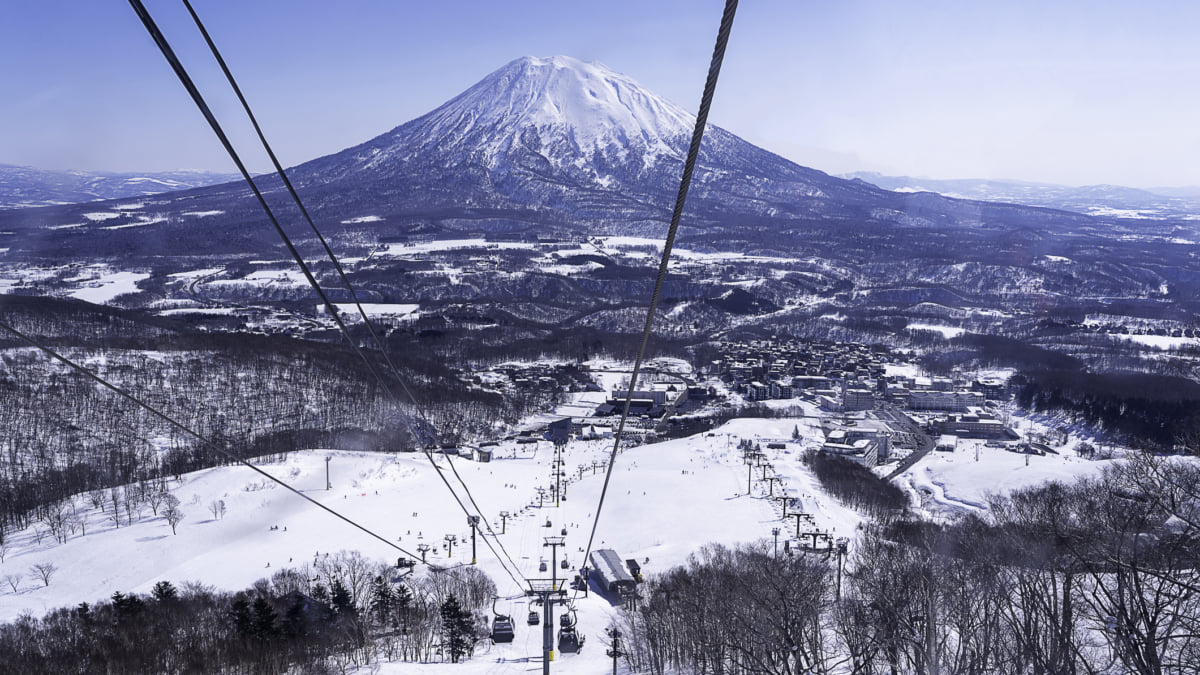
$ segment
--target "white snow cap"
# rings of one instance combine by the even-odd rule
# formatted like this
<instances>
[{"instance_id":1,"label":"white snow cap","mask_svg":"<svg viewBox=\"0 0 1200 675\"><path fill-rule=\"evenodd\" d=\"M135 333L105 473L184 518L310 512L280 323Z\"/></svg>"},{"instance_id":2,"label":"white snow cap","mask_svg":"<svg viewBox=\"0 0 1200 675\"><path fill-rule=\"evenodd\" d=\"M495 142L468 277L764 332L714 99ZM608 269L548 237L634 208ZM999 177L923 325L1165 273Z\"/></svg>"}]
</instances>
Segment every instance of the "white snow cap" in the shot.
<instances>
[{"instance_id":1,"label":"white snow cap","mask_svg":"<svg viewBox=\"0 0 1200 675\"><path fill-rule=\"evenodd\" d=\"M647 91L630 78L597 63L587 63L564 55L543 58L525 57L512 61L421 120L423 136L449 141L486 129L494 144L492 150L503 153L520 144L534 147L567 144L576 156L590 157L599 150L623 157L628 150L642 150L649 161L660 156L680 157L680 141L685 145L694 124L694 116L675 105ZM538 132L535 138L530 132L530 126Z\"/></svg>"}]
</instances>

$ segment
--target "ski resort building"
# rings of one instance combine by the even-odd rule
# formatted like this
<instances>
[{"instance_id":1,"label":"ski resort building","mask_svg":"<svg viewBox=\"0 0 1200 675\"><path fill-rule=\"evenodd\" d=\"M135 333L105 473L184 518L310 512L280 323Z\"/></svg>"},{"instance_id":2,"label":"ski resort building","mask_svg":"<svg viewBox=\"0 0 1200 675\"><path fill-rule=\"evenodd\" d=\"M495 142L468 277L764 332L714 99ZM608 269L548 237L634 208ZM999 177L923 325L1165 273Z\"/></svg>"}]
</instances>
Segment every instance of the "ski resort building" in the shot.
<instances>
[{"instance_id":1,"label":"ski resort building","mask_svg":"<svg viewBox=\"0 0 1200 675\"><path fill-rule=\"evenodd\" d=\"M913 410L932 410L958 412L967 412L969 408L982 406L985 399L982 393L974 391L913 390L909 393L908 402L909 408Z\"/></svg>"},{"instance_id":2,"label":"ski resort building","mask_svg":"<svg viewBox=\"0 0 1200 675\"><path fill-rule=\"evenodd\" d=\"M590 577L604 593L618 598L621 592L634 589L637 582L629 573L619 555L612 549L599 549L591 553L589 557L591 568Z\"/></svg>"},{"instance_id":3,"label":"ski resort building","mask_svg":"<svg viewBox=\"0 0 1200 675\"><path fill-rule=\"evenodd\" d=\"M821 452L835 454L870 467L888 459L891 455L891 440L895 432L887 422L872 418L849 419L840 424L832 423L825 425L826 442L821 446Z\"/></svg>"},{"instance_id":4,"label":"ski resort building","mask_svg":"<svg viewBox=\"0 0 1200 675\"><path fill-rule=\"evenodd\" d=\"M822 453L835 455L853 461L869 468L876 466L879 462L879 446L877 442L867 439L848 440L843 437L827 439L820 449Z\"/></svg>"},{"instance_id":5,"label":"ski resort building","mask_svg":"<svg viewBox=\"0 0 1200 675\"><path fill-rule=\"evenodd\" d=\"M932 425L937 433L953 435L962 438L978 438L993 439L1014 438L1018 436L1009 430L1002 420L997 419L989 413L980 411L958 415L951 415L935 420Z\"/></svg>"},{"instance_id":6,"label":"ski resort building","mask_svg":"<svg viewBox=\"0 0 1200 675\"><path fill-rule=\"evenodd\" d=\"M843 410L848 411L872 410L875 405L875 400L874 393L868 389L858 388L847 388L843 394Z\"/></svg>"}]
</instances>

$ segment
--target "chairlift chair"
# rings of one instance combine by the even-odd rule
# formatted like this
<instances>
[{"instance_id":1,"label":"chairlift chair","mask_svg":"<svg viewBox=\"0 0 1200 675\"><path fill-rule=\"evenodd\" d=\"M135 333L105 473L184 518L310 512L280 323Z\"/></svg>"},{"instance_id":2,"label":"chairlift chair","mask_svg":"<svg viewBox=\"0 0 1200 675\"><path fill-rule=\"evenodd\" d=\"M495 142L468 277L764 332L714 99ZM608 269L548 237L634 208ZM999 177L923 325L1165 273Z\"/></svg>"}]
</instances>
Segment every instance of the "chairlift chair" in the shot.
<instances>
[{"instance_id":1,"label":"chairlift chair","mask_svg":"<svg viewBox=\"0 0 1200 675\"><path fill-rule=\"evenodd\" d=\"M548 570L548 566L546 560L542 559L539 563L539 571L541 572L545 572Z\"/></svg>"},{"instance_id":2,"label":"chairlift chair","mask_svg":"<svg viewBox=\"0 0 1200 675\"><path fill-rule=\"evenodd\" d=\"M558 648L561 653L576 653L580 652L584 642L584 637L579 635L575 629L577 621L574 617L574 610L571 610L569 615L565 612L560 619L560 629L558 633Z\"/></svg>"},{"instance_id":3,"label":"chairlift chair","mask_svg":"<svg viewBox=\"0 0 1200 675\"><path fill-rule=\"evenodd\" d=\"M569 568L569 564L568 560L564 558L561 562L560 565L561 569L565 570Z\"/></svg>"},{"instance_id":4,"label":"chairlift chair","mask_svg":"<svg viewBox=\"0 0 1200 675\"><path fill-rule=\"evenodd\" d=\"M527 621L527 625L540 625L540 614L535 610L530 610Z\"/></svg>"}]
</instances>

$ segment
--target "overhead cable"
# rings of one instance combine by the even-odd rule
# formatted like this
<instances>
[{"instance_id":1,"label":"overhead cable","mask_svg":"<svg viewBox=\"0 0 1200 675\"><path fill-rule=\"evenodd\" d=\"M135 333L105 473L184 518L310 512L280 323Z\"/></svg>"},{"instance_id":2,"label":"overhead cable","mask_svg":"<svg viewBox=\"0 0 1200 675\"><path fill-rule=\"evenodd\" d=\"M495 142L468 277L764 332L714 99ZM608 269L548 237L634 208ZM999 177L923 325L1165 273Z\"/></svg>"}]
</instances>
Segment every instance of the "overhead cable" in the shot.
<instances>
[{"instance_id":1,"label":"overhead cable","mask_svg":"<svg viewBox=\"0 0 1200 675\"><path fill-rule=\"evenodd\" d=\"M634 391L644 358L662 288L666 277L672 249L681 218L701 144L708 116L737 7L738 0L727 0L725 5L698 113L666 239L641 339L640 347L636 358L618 427L614 435L614 442L606 470L604 481L583 560L586 565L591 550L628 416Z\"/></svg>"},{"instance_id":2,"label":"overhead cable","mask_svg":"<svg viewBox=\"0 0 1200 675\"><path fill-rule=\"evenodd\" d=\"M267 139L253 111L215 42L189 0L182 0L185 6L242 106L275 170L312 231L319 241L355 305L372 339L403 392L426 428L432 427L417 399L389 355L386 346L375 329L342 265L315 223ZM459 500L460 505L467 515L479 515L487 530L485 534L491 534L514 568L518 567L499 539L467 485L460 476L451 459L447 455L447 463L478 514L471 514ZM410 430L419 443L426 444L426 440L417 435L410 425ZM441 471L427 450L426 454L440 475Z\"/></svg>"},{"instance_id":3,"label":"overhead cable","mask_svg":"<svg viewBox=\"0 0 1200 675\"><path fill-rule=\"evenodd\" d=\"M398 398L355 341L341 318L337 309L320 286L267 203L223 129L184 67L140 0L129 1L164 56L239 170L310 285L317 294L343 335L379 382L381 386L394 400ZM245 99L207 32L192 8L185 2L189 10L250 117L260 138L293 197L324 246L365 320L366 316L338 261L319 232L296 194L264 136ZM416 442L420 444L440 477L465 514L472 515L448 481L427 448L423 434L417 432L406 418L410 430ZM368 328L400 384L420 414L419 406L388 356L370 322L366 321ZM485 543L497 558L505 570L518 586L522 585L485 536ZM486 518L481 518L490 533L495 534ZM517 567L509 554L505 551L510 563Z\"/></svg>"},{"instance_id":4,"label":"overhead cable","mask_svg":"<svg viewBox=\"0 0 1200 675\"><path fill-rule=\"evenodd\" d=\"M344 522L408 556L417 561L421 557L410 552L352 519L315 500L289 484L285 481L274 476L248 461L233 454L214 441L202 435L158 409L146 403L100 376L78 364L48 346L44 345L7 323L0 321L0 328L10 332L23 341L40 350L105 388L120 396L229 459L261 475Z\"/></svg>"}]
</instances>

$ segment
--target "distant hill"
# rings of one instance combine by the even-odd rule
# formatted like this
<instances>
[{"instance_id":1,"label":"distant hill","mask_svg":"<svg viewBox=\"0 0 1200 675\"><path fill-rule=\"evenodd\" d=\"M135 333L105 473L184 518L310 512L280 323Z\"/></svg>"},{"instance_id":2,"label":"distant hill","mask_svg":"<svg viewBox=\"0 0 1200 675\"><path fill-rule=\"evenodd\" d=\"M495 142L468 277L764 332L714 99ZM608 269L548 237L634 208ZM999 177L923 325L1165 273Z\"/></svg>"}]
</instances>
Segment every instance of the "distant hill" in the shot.
<instances>
[{"instance_id":1,"label":"distant hill","mask_svg":"<svg viewBox=\"0 0 1200 675\"><path fill-rule=\"evenodd\" d=\"M193 171L179 171L148 173L119 173L47 170L30 167L0 164L0 209L19 208L82 203L95 201L152 195L227 182L240 179L239 175Z\"/></svg>"},{"instance_id":2,"label":"distant hill","mask_svg":"<svg viewBox=\"0 0 1200 675\"><path fill-rule=\"evenodd\" d=\"M1076 187L1032 182L977 179L934 179L903 176L887 176L873 172L854 172L842 176L851 179L858 179L888 190L900 192L931 192L954 198L1012 203L1065 210L1089 215L1155 219L1178 218L1200 219L1200 187L1155 188L1148 190L1111 185L1096 185Z\"/></svg>"}]
</instances>

